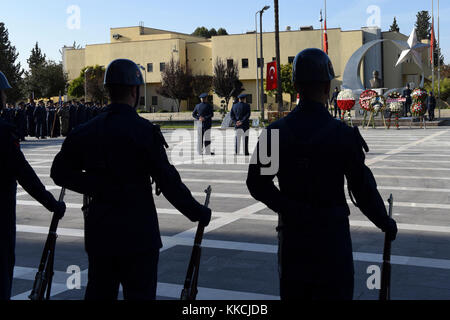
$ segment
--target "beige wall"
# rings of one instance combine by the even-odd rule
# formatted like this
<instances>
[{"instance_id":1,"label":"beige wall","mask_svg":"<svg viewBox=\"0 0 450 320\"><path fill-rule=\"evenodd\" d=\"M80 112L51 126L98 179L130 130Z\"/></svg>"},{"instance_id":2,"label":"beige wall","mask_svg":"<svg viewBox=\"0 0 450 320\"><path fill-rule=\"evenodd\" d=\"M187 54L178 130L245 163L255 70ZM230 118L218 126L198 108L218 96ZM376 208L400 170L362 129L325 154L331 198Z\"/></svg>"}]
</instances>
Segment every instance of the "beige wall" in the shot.
<instances>
[{"instance_id":1,"label":"beige wall","mask_svg":"<svg viewBox=\"0 0 450 320\"><path fill-rule=\"evenodd\" d=\"M64 56L65 66L65 71L67 72L69 81L71 81L80 76L80 73L82 69L86 66L85 59L85 49L75 50L77 49L67 49L64 51L65 57Z\"/></svg>"},{"instance_id":2,"label":"beige wall","mask_svg":"<svg viewBox=\"0 0 450 320\"><path fill-rule=\"evenodd\" d=\"M194 75L208 75L212 76L213 74L212 44L211 42L200 42L196 43L186 43L187 53L187 63L189 67Z\"/></svg>"},{"instance_id":3,"label":"beige wall","mask_svg":"<svg viewBox=\"0 0 450 320\"><path fill-rule=\"evenodd\" d=\"M210 40L179 33L156 29L146 28L141 31L140 27L111 28L111 43L105 44L88 45L84 50L65 50L66 69L70 81L79 76L81 69L86 66L95 65L107 66L112 60L120 58L130 59L147 68L147 63L153 63L153 72L146 72L147 92L147 107L151 106L151 97L157 95L156 88L161 84L160 62L168 63L172 56L183 64L189 67L194 75L199 74L213 75L213 66L217 57L224 59L232 59L237 62L240 70L240 77L248 94L252 94L252 108L256 109L257 105L256 74L256 62L255 34L243 34L214 37ZM332 88L341 85L345 67L349 59L355 51L363 45L364 35L363 30L345 31L339 29L328 29L329 54L334 66L337 78L332 82ZM321 48L322 44L321 30L308 30L306 31L286 31L280 33L281 51L281 64L288 64L288 57L295 57L297 53L306 48L312 47ZM389 87L398 87L403 86L410 74L416 74L420 71L414 64L407 63L397 68L393 68L400 52L391 42L385 42L383 51L384 63L385 85ZM275 55L275 33L263 33L265 63L270 62ZM159 106L170 110L174 102L170 99L165 99L159 96L158 101ZM407 36L397 33L384 32L383 37L391 39L406 40ZM424 65L427 69L426 76L431 73L427 63L428 53L424 52ZM214 106L219 109L221 99L214 95ZM243 58L248 59L248 68L242 68L242 62ZM286 94L283 98L285 104L290 104L290 96ZM118 42L112 36L117 33L123 36ZM267 104L275 104L275 98L269 97ZM361 78L364 82L363 74L364 66L361 70ZM183 101L184 110L187 104Z\"/></svg>"}]
</instances>

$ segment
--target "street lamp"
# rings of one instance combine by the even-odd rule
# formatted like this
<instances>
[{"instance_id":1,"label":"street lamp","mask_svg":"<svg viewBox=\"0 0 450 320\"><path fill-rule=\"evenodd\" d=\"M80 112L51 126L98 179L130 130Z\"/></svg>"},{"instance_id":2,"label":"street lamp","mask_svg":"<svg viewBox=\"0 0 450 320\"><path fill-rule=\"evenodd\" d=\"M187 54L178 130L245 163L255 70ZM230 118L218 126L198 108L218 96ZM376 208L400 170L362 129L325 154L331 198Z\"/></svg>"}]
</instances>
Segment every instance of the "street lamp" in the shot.
<instances>
[{"instance_id":1,"label":"street lamp","mask_svg":"<svg viewBox=\"0 0 450 320\"><path fill-rule=\"evenodd\" d=\"M256 81L257 101L257 110L260 111L260 91L259 76L258 61L259 57L258 50L258 25L257 16L260 11L257 11L255 14L255 29L256 49Z\"/></svg>"},{"instance_id":2,"label":"street lamp","mask_svg":"<svg viewBox=\"0 0 450 320\"><path fill-rule=\"evenodd\" d=\"M84 71L85 83L85 104L87 101L87 73L91 71L93 69L89 67L90 68L88 68Z\"/></svg>"},{"instance_id":3,"label":"street lamp","mask_svg":"<svg viewBox=\"0 0 450 320\"><path fill-rule=\"evenodd\" d=\"M144 72L144 80L145 84L144 82L145 98L145 111L149 111L147 109L147 83L146 76L147 72L145 68L142 65L138 64L139 68L143 70Z\"/></svg>"},{"instance_id":4,"label":"street lamp","mask_svg":"<svg viewBox=\"0 0 450 320\"><path fill-rule=\"evenodd\" d=\"M262 119L263 121L265 117L264 96L264 66L263 39L263 27L262 23L263 19L262 19L264 11L270 9L270 6L266 6L261 10L259 11L260 15L260 46L261 54L260 52L261 60L260 66L261 68L261 86L260 95L261 107Z\"/></svg>"}]
</instances>

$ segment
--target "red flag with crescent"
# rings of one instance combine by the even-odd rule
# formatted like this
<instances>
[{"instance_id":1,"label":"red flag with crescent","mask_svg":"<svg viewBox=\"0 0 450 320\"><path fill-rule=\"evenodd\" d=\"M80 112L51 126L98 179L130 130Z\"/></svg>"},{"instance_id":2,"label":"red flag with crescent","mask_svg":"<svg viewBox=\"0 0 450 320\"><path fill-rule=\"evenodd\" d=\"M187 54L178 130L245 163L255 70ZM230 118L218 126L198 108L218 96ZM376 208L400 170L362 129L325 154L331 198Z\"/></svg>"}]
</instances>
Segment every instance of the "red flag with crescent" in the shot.
<instances>
[{"instance_id":1,"label":"red flag with crescent","mask_svg":"<svg viewBox=\"0 0 450 320\"><path fill-rule=\"evenodd\" d=\"M328 53L328 41L327 26L327 22L325 18L324 32L323 37L323 45L324 51L327 55Z\"/></svg>"},{"instance_id":2,"label":"red flag with crescent","mask_svg":"<svg viewBox=\"0 0 450 320\"><path fill-rule=\"evenodd\" d=\"M434 50L435 50L436 42L435 34L434 29L434 18L433 18L431 30L431 35L430 52L430 63L433 64Z\"/></svg>"},{"instance_id":3,"label":"red flag with crescent","mask_svg":"<svg viewBox=\"0 0 450 320\"><path fill-rule=\"evenodd\" d=\"M269 91L277 89L277 83L278 79L277 72L277 65L276 61L274 61L267 64L267 76L266 87L266 91Z\"/></svg>"}]
</instances>

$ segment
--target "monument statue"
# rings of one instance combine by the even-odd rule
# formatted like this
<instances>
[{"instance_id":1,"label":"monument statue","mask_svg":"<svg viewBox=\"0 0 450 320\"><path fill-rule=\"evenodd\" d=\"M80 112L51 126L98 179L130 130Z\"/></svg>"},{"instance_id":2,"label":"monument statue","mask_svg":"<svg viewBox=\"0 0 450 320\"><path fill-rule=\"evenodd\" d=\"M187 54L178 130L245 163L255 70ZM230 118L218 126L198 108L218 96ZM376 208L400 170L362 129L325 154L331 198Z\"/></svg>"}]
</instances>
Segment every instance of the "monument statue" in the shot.
<instances>
[{"instance_id":1,"label":"monument statue","mask_svg":"<svg viewBox=\"0 0 450 320\"><path fill-rule=\"evenodd\" d=\"M371 89L378 89L382 87L382 81L379 77L379 73L378 71L374 71L373 73L373 77L370 81Z\"/></svg>"}]
</instances>

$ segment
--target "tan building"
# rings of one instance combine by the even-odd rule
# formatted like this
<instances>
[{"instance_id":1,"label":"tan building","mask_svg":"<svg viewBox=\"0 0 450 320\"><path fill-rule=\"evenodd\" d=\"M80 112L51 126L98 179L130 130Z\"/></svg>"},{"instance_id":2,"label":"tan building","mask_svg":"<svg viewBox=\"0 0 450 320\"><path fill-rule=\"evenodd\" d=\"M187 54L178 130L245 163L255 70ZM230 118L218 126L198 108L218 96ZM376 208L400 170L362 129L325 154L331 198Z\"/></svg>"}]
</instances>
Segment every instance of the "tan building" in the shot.
<instances>
[{"instance_id":1,"label":"tan building","mask_svg":"<svg viewBox=\"0 0 450 320\"><path fill-rule=\"evenodd\" d=\"M81 70L86 66L100 65L106 67L113 59L124 58L131 59L145 68L144 77L146 78L147 110L154 106L158 110L176 111L176 103L172 100L159 96L156 90L161 84L161 72L172 57L183 65L187 65L194 75L200 74L213 75L213 65L217 58L232 60L238 64L240 78L249 96L253 110L257 110L257 88L256 84L257 66L255 33L219 36L208 39L180 33L143 27L128 27L110 29L110 43L87 45L84 49L64 48L63 64L70 81L79 76ZM417 82L420 70L410 62L396 68L394 67L401 51L388 41L371 50L365 58L361 70L361 80L367 85L373 70L379 71L383 78L385 86L391 88L404 86L406 82ZM329 54L334 65L337 78L333 83L333 87L341 85L344 69L351 55L366 42L380 37L388 39L407 40L407 36L399 33L382 32L378 29L364 28L360 30L346 31L339 29L328 29ZM321 30L315 30L310 27L302 30L280 32L281 63L286 64L292 62L296 54L306 48L314 47L321 48L322 42ZM272 61L275 56L275 33L263 33L264 63ZM266 97L266 106L275 105L275 98ZM214 95L214 106L219 109L221 99ZM426 49L423 57L424 65L427 66L428 53ZM290 96L286 94L283 98L285 104L290 104ZM186 100L182 105L183 110L188 109ZM141 90L143 97L146 90Z\"/></svg>"}]
</instances>

